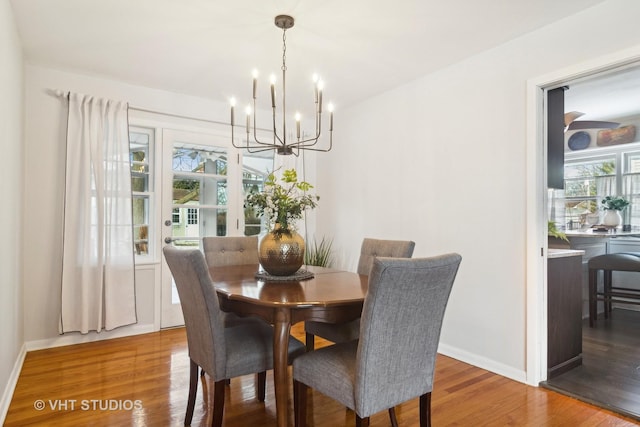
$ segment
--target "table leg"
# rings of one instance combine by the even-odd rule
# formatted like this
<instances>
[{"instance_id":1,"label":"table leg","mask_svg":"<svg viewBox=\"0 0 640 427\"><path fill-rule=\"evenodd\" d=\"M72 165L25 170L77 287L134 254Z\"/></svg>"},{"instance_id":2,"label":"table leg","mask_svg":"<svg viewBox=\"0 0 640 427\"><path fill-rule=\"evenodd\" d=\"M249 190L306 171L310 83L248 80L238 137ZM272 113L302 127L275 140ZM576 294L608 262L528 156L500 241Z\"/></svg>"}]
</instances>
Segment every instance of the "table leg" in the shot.
<instances>
[{"instance_id":1,"label":"table leg","mask_svg":"<svg viewBox=\"0 0 640 427\"><path fill-rule=\"evenodd\" d=\"M286 308L280 308L277 312L274 327L274 341L273 345L274 361L274 380L276 407L277 423L278 427L288 427L288 362L288 348L291 325L290 310Z\"/></svg>"}]
</instances>

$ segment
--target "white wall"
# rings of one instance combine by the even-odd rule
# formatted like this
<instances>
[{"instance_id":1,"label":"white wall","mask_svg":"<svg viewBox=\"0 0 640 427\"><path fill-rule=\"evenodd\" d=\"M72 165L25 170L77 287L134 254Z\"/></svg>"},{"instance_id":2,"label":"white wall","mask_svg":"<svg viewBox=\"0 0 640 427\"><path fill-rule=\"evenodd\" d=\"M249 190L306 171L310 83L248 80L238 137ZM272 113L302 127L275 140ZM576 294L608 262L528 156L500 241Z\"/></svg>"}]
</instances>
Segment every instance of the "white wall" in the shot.
<instances>
[{"instance_id":1,"label":"white wall","mask_svg":"<svg viewBox=\"0 0 640 427\"><path fill-rule=\"evenodd\" d=\"M4 241L0 248L0 336L2 340L0 347L0 393L3 397L0 401L0 423L4 420L24 355L23 345L24 341L22 281L21 261L22 241L23 185L23 149L22 138L24 98L23 69L23 62L20 41L15 25L9 0L0 0L0 95L0 150L4 162L0 170L0 182L2 190L3 209L0 213Z\"/></svg>"},{"instance_id":2,"label":"white wall","mask_svg":"<svg viewBox=\"0 0 640 427\"><path fill-rule=\"evenodd\" d=\"M416 241L414 256L425 256L454 251L464 257L447 310L440 345L441 352L521 381L525 381L526 357L526 209L528 203L543 203L536 200L526 200L526 132L527 80L600 56L640 44L637 19L640 14L640 2L633 0L610 0L585 11L376 97L336 115L334 151L318 157L318 191L322 198L318 214L318 233L334 237L334 245L343 267L354 269L362 237L409 239Z\"/></svg>"}]
</instances>

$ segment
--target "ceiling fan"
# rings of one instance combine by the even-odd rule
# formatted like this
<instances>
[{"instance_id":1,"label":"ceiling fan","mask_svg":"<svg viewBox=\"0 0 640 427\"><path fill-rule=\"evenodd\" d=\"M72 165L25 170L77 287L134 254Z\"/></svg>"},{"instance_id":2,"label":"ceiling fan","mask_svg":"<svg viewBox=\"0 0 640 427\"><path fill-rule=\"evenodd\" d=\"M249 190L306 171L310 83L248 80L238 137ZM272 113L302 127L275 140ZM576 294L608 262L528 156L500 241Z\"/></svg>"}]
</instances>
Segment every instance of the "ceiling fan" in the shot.
<instances>
[{"instance_id":1,"label":"ceiling fan","mask_svg":"<svg viewBox=\"0 0 640 427\"><path fill-rule=\"evenodd\" d=\"M572 111L564 114L565 131L571 130L586 129L611 129L616 128L620 126L620 124L615 122L603 121L575 120L585 114L581 112L576 111Z\"/></svg>"}]
</instances>

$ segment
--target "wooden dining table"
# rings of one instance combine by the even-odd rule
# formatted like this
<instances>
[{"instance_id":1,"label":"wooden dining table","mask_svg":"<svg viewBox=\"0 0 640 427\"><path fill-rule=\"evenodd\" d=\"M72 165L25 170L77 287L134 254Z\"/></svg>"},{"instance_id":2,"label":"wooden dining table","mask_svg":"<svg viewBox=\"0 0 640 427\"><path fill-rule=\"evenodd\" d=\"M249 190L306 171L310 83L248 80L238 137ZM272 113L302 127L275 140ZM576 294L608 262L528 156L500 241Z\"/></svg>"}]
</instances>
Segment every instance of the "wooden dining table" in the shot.
<instances>
[{"instance_id":1,"label":"wooden dining table","mask_svg":"<svg viewBox=\"0 0 640 427\"><path fill-rule=\"evenodd\" d=\"M305 280L265 280L256 278L259 265L242 265L240 266L216 267L210 269L210 273L217 291L222 309L243 316L257 316L272 324L274 328L273 356L277 425L281 427L287 426L289 422L288 404L289 394L288 362L287 357L291 325L306 320L334 323L350 321L360 317L364 300L368 286L368 277L356 273L327 268L311 266L302 267L313 274L313 277Z\"/></svg>"}]
</instances>

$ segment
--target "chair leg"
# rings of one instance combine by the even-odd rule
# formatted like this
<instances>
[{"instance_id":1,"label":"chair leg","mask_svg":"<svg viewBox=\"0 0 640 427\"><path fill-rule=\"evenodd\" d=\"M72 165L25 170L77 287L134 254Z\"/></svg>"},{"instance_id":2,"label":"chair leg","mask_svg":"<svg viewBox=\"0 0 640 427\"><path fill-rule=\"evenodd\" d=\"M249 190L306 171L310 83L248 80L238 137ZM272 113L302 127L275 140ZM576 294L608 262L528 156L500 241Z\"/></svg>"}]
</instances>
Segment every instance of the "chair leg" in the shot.
<instances>
[{"instance_id":1,"label":"chair leg","mask_svg":"<svg viewBox=\"0 0 640 427\"><path fill-rule=\"evenodd\" d=\"M394 427L398 427L398 424L396 415L395 411L395 407L392 407L388 409L390 420L391 426Z\"/></svg>"},{"instance_id":2,"label":"chair leg","mask_svg":"<svg viewBox=\"0 0 640 427\"><path fill-rule=\"evenodd\" d=\"M212 427L221 427L223 418L224 408L225 394L226 380L215 381L214 387L213 406Z\"/></svg>"},{"instance_id":3,"label":"chair leg","mask_svg":"<svg viewBox=\"0 0 640 427\"><path fill-rule=\"evenodd\" d=\"M263 402L265 401L266 389L266 371L263 371L256 374L256 380L257 398L259 402Z\"/></svg>"},{"instance_id":4,"label":"chair leg","mask_svg":"<svg viewBox=\"0 0 640 427\"><path fill-rule=\"evenodd\" d=\"M612 274L612 270L605 270L604 289L603 288L604 298L604 315L605 319L609 319L610 314L612 305L611 300Z\"/></svg>"},{"instance_id":5,"label":"chair leg","mask_svg":"<svg viewBox=\"0 0 640 427\"><path fill-rule=\"evenodd\" d=\"M197 390L198 382L198 371L199 367L194 361L190 359L190 379L188 397L187 408L185 416L184 425L187 426L191 425L194 409Z\"/></svg>"},{"instance_id":6,"label":"chair leg","mask_svg":"<svg viewBox=\"0 0 640 427\"><path fill-rule=\"evenodd\" d=\"M429 392L420 396L420 427L431 427L431 392Z\"/></svg>"},{"instance_id":7,"label":"chair leg","mask_svg":"<svg viewBox=\"0 0 640 427\"><path fill-rule=\"evenodd\" d=\"M309 352L314 350L315 344L314 339L315 341L315 337L313 334L307 333L306 333L305 337L306 347L306 351Z\"/></svg>"},{"instance_id":8,"label":"chair leg","mask_svg":"<svg viewBox=\"0 0 640 427\"><path fill-rule=\"evenodd\" d=\"M356 427L369 427L369 417L361 418L356 414L355 416L356 418Z\"/></svg>"},{"instance_id":9,"label":"chair leg","mask_svg":"<svg viewBox=\"0 0 640 427\"><path fill-rule=\"evenodd\" d=\"M293 381L294 407L294 417L295 427L306 427L307 398L307 385L301 382L295 380Z\"/></svg>"},{"instance_id":10,"label":"chair leg","mask_svg":"<svg viewBox=\"0 0 640 427\"><path fill-rule=\"evenodd\" d=\"M597 318L597 285L598 269L590 269L589 272L589 326L594 329Z\"/></svg>"}]
</instances>

